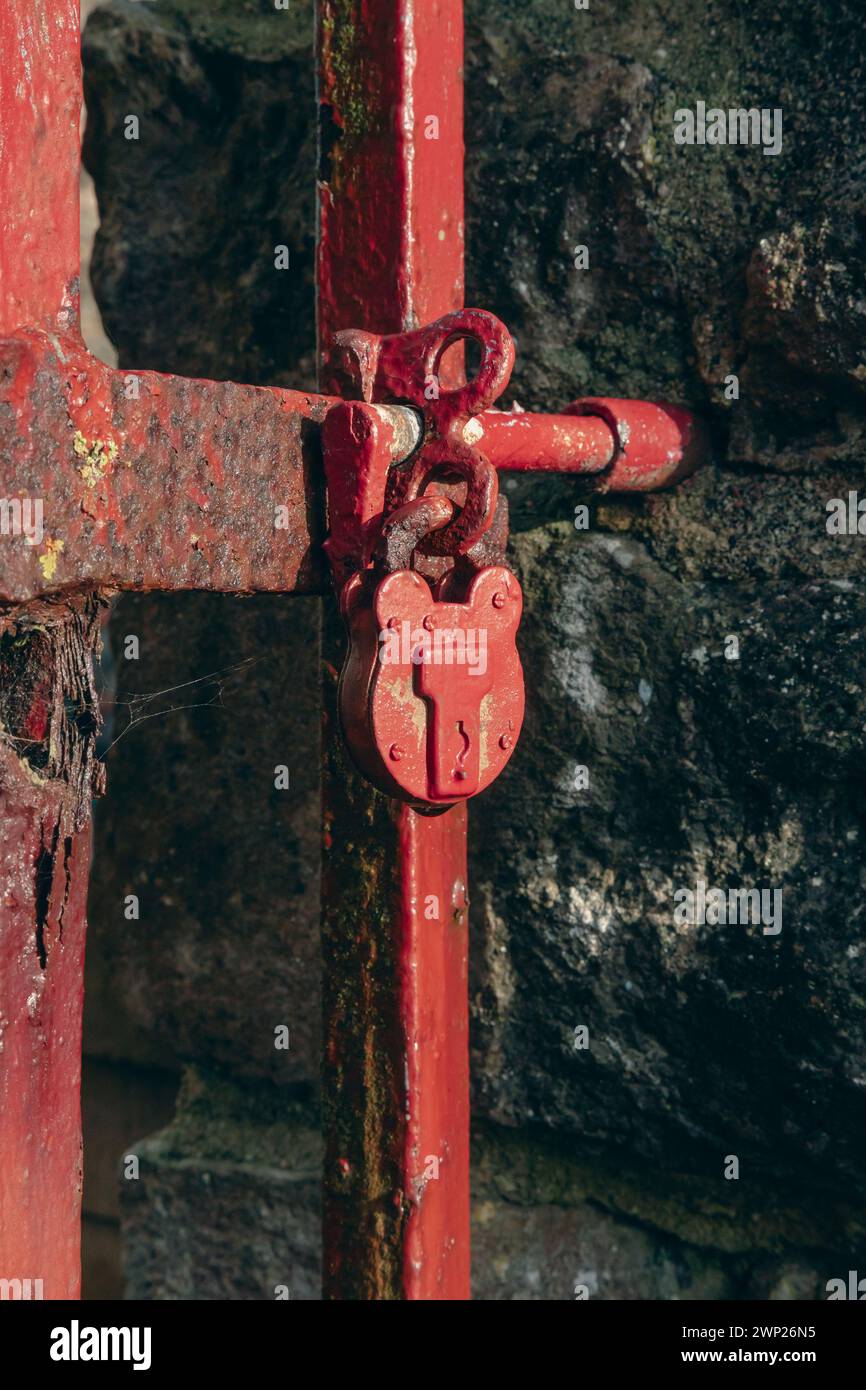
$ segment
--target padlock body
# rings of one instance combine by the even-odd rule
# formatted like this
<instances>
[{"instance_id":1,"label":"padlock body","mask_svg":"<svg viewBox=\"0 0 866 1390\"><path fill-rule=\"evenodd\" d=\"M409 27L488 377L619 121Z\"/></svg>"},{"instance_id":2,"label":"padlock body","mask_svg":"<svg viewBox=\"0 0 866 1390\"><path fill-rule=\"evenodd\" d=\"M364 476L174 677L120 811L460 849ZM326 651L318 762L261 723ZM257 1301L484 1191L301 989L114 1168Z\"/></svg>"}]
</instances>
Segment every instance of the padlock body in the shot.
<instances>
[{"instance_id":1,"label":"padlock body","mask_svg":"<svg viewBox=\"0 0 866 1390\"><path fill-rule=\"evenodd\" d=\"M414 571L402 570L383 577L369 599L360 580L343 603L351 640L340 688L340 710L346 741L358 766L381 791L415 804L442 807L482 792L507 764L519 735L524 713L523 672L515 643L522 609L522 595L516 576L504 566L485 567L472 577L464 602L438 600L426 580Z\"/></svg>"}]
</instances>

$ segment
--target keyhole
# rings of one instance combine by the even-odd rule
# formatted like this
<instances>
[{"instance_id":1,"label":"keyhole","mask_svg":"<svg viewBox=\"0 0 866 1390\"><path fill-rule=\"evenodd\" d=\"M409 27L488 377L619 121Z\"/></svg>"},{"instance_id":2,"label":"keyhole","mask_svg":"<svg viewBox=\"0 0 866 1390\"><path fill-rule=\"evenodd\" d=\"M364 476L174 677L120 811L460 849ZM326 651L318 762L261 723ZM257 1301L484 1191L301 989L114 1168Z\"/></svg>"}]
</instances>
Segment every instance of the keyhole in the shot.
<instances>
[{"instance_id":1,"label":"keyhole","mask_svg":"<svg viewBox=\"0 0 866 1390\"><path fill-rule=\"evenodd\" d=\"M458 735L463 741L464 746L461 751L457 753L454 775L454 780L465 780L467 775L464 764L470 748L470 741L469 737L466 733L463 720L457 722L456 727Z\"/></svg>"}]
</instances>

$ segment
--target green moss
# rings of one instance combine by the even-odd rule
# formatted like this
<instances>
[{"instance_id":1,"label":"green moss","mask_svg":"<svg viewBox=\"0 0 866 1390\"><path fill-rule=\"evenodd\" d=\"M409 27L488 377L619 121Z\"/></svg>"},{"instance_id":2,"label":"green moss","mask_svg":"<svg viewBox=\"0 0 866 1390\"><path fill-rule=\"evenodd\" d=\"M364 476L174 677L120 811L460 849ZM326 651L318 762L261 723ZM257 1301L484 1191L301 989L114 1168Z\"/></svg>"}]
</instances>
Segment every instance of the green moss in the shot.
<instances>
[{"instance_id":1,"label":"green moss","mask_svg":"<svg viewBox=\"0 0 866 1390\"><path fill-rule=\"evenodd\" d=\"M366 94L370 89L370 79L366 71L365 54L359 45L355 14L358 0L331 0L322 21L327 49L327 63L334 82L333 95L335 107L346 144L362 139L370 127L370 115Z\"/></svg>"}]
</instances>

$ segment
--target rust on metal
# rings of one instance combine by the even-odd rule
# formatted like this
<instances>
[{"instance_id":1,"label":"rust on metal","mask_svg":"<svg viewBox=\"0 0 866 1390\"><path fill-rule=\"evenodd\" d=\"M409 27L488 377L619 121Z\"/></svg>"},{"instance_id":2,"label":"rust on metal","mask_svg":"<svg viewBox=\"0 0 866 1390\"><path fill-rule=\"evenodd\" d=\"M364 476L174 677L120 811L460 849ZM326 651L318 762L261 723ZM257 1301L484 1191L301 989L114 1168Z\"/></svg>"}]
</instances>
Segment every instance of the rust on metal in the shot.
<instances>
[{"instance_id":1,"label":"rust on metal","mask_svg":"<svg viewBox=\"0 0 866 1390\"><path fill-rule=\"evenodd\" d=\"M334 400L292 391L114 370L89 355L75 338L30 330L0 342L0 497L41 500L41 536L5 537L0 599L17 600L83 586L102 588L316 593L322 591L322 506L318 427Z\"/></svg>"},{"instance_id":2,"label":"rust on metal","mask_svg":"<svg viewBox=\"0 0 866 1390\"><path fill-rule=\"evenodd\" d=\"M348 539L362 510L365 540L387 511L420 494L432 476L463 477L470 487L463 506L430 553L471 548L495 511L495 469L550 469L597 474L607 491L651 490L676 482L696 467L704 443L691 414L679 408L640 402L593 399L574 404L571 415L549 416L491 411L472 415L473 403L486 404L495 388L471 386L425 403L426 431L421 448L419 419L414 410L336 401L333 397L111 369L89 355L76 338L32 330L0 342L0 495L9 500L41 499L40 534L8 548L0 580L0 600L18 601L83 585L96 587L321 593L324 586L320 549L323 532L318 428L327 417L325 455L330 487L329 559L347 575L359 560ZM381 375L376 394L425 401L406 367L405 376ZM507 372L497 373L495 390L507 381ZM399 357L392 340L387 361Z\"/></svg>"},{"instance_id":3,"label":"rust on metal","mask_svg":"<svg viewBox=\"0 0 866 1390\"><path fill-rule=\"evenodd\" d=\"M0 1035L0 1118L0 1265L5 1279L39 1279L45 1299L77 1297L81 1156L79 1100L82 987L91 798L102 782L95 747L100 719L90 656L98 637L99 603L84 595L73 602L39 601L0 614Z\"/></svg>"},{"instance_id":4,"label":"rust on metal","mask_svg":"<svg viewBox=\"0 0 866 1390\"><path fill-rule=\"evenodd\" d=\"M388 465L382 528L370 564L342 580L341 607L351 639L340 685L340 722L357 767L382 791L420 808L443 807L483 791L509 760L522 724L524 700L522 671L515 642L523 599L517 578L502 564L469 572L461 593L452 566L433 587L413 567L418 556L464 556L473 552L499 515L497 473L488 459L464 440L471 418L493 403L507 384L514 360L514 344L502 322L483 311L469 309L450 314L416 332L381 337L356 330L338 334L340 369L369 401L404 400L422 411L422 441L407 461ZM469 337L480 346L480 365L472 380L450 390L438 387L441 357L452 343ZM422 495L428 484L464 482L462 505L439 495ZM338 474L334 484L341 492L345 485Z\"/></svg>"},{"instance_id":5,"label":"rust on metal","mask_svg":"<svg viewBox=\"0 0 866 1390\"><path fill-rule=\"evenodd\" d=\"M388 573L412 568L418 546L427 535L446 526L452 521L458 510L457 504L448 497L432 493L405 504L388 513L382 524L373 553L373 570Z\"/></svg>"},{"instance_id":6,"label":"rust on metal","mask_svg":"<svg viewBox=\"0 0 866 1390\"><path fill-rule=\"evenodd\" d=\"M429 554L450 555L467 552L493 523L498 492L497 472L487 457L469 441L467 427L472 417L492 405L507 385L514 362L514 344L504 325L493 315L477 309L461 309L413 332L383 336L352 330L337 334L336 368L346 387L356 389L366 401L406 401L423 411L425 431L421 446L404 465L391 469L387 481L386 512L418 497L432 479L463 479L467 485L462 508L446 529L431 533L421 548ZM450 388L441 384L441 367L445 353L455 342L471 339L480 347L480 365L471 380Z\"/></svg>"}]
</instances>

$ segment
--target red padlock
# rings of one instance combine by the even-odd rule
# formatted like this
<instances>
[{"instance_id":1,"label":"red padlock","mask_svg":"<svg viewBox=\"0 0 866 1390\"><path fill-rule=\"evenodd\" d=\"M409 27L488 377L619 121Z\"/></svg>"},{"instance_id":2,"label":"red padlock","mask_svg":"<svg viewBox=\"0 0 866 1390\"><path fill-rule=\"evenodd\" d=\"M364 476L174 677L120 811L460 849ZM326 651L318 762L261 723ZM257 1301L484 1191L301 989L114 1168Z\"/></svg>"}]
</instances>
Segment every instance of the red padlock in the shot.
<instances>
[{"instance_id":1,"label":"red padlock","mask_svg":"<svg viewBox=\"0 0 866 1390\"><path fill-rule=\"evenodd\" d=\"M384 565L355 575L345 588L343 604L351 646L340 684L340 710L346 741L359 768L382 792L419 806L444 807L483 791L508 762L520 731L524 710L523 675L515 638L522 611L522 593L515 575L502 564L448 574L433 586L410 567L394 568L396 555L386 549ZM442 498L425 500L449 519L454 508Z\"/></svg>"}]
</instances>

